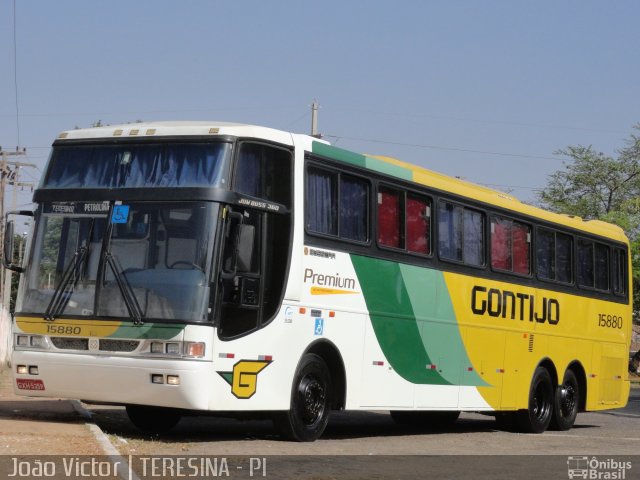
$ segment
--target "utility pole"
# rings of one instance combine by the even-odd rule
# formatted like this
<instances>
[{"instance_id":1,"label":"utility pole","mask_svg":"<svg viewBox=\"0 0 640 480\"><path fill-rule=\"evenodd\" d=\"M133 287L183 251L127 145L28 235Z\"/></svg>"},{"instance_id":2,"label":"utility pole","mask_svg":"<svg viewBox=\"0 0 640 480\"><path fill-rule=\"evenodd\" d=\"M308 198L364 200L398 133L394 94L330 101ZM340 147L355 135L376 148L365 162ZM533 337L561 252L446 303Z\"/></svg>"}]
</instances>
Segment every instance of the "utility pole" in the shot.
<instances>
[{"instance_id":1,"label":"utility pole","mask_svg":"<svg viewBox=\"0 0 640 480\"><path fill-rule=\"evenodd\" d=\"M315 99L314 100L311 106L312 111L311 122L311 136L321 139L322 135L318 133L318 113L319 105Z\"/></svg>"},{"instance_id":2,"label":"utility pole","mask_svg":"<svg viewBox=\"0 0 640 480\"><path fill-rule=\"evenodd\" d=\"M33 183L29 182L19 182L20 167L27 167L37 168L35 164L9 160L9 157L16 157L26 155L26 149L20 150L17 146L15 151L4 151L0 146L0 248L4 247L5 225L5 202L6 186L9 185L13 186L11 210L16 208L17 192L17 187L29 187L33 188ZM2 303L8 311L11 291L11 271L2 267L3 274L0 274L0 290L2 293Z\"/></svg>"}]
</instances>

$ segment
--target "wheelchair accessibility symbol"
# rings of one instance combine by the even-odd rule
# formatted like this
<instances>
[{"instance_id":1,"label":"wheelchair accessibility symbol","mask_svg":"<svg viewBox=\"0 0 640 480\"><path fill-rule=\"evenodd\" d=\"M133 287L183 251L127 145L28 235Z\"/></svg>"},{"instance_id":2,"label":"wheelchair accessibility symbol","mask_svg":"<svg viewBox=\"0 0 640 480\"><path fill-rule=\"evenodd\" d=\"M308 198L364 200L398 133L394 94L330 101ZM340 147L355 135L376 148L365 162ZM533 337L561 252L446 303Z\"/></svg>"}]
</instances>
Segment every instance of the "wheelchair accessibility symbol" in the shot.
<instances>
[{"instance_id":1,"label":"wheelchair accessibility symbol","mask_svg":"<svg viewBox=\"0 0 640 480\"><path fill-rule=\"evenodd\" d=\"M315 324L314 335L317 336L323 335L323 332L324 322L323 318L316 318L315 320Z\"/></svg>"},{"instance_id":2,"label":"wheelchair accessibility symbol","mask_svg":"<svg viewBox=\"0 0 640 480\"><path fill-rule=\"evenodd\" d=\"M129 212L129 205L115 205L112 212L111 223L116 224L122 224L127 223Z\"/></svg>"}]
</instances>

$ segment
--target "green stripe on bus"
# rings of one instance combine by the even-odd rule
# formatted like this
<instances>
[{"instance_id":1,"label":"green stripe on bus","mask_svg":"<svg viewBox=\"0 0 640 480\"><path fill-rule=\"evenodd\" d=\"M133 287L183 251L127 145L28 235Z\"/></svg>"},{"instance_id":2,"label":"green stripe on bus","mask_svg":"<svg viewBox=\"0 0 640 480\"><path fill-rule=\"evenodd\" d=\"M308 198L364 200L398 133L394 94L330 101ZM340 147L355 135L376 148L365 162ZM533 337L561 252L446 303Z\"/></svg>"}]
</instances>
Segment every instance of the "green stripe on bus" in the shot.
<instances>
[{"instance_id":1,"label":"green stripe on bus","mask_svg":"<svg viewBox=\"0 0 640 480\"><path fill-rule=\"evenodd\" d=\"M406 168L386 162L382 160L370 157L366 157L366 168L385 174L410 181L413 181L413 172Z\"/></svg>"},{"instance_id":2,"label":"green stripe on bus","mask_svg":"<svg viewBox=\"0 0 640 480\"><path fill-rule=\"evenodd\" d=\"M356 166L365 168L367 167L366 162L367 160L364 155L359 154L328 145L318 142L312 142L312 152L331 159L351 164Z\"/></svg>"},{"instance_id":3,"label":"green stripe on bus","mask_svg":"<svg viewBox=\"0 0 640 480\"><path fill-rule=\"evenodd\" d=\"M469 372L465 369L472 365L466 352L452 303L444 277L441 271L408 265L400 264L400 270L414 311L420 327L419 331L426 351L433 360L444 379L453 384L480 386L488 385L474 370Z\"/></svg>"},{"instance_id":4,"label":"green stripe on bus","mask_svg":"<svg viewBox=\"0 0 640 480\"><path fill-rule=\"evenodd\" d=\"M155 339L164 340L171 339L180 334L185 329L186 325L181 324L146 323L140 326L136 326L128 323L123 322L123 323L109 338L143 339Z\"/></svg>"},{"instance_id":5,"label":"green stripe on bus","mask_svg":"<svg viewBox=\"0 0 640 480\"><path fill-rule=\"evenodd\" d=\"M325 157L360 167L379 172L384 174L411 181L413 180L413 173L410 169L389 163L383 160L355 153L335 147L318 142L312 142L312 152Z\"/></svg>"},{"instance_id":6,"label":"green stripe on bus","mask_svg":"<svg viewBox=\"0 0 640 480\"><path fill-rule=\"evenodd\" d=\"M352 255L351 259L360 283L376 337L385 356L396 372L404 379L416 384L461 385L483 386L487 385L475 371L462 373L471 364L466 352L455 316L453 307L442 272L436 270L395 263L388 261Z\"/></svg>"},{"instance_id":7,"label":"green stripe on bus","mask_svg":"<svg viewBox=\"0 0 640 480\"><path fill-rule=\"evenodd\" d=\"M427 367L434 364L426 350L420 332L420 327L413 310L412 304L404 282L398 263L351 255L351 258L362 289L377 340L386 358L395 371L404 379L415 384L427 384L448 385L452 383L443 378L438 371Z\"/></svg>"}]
</instances>

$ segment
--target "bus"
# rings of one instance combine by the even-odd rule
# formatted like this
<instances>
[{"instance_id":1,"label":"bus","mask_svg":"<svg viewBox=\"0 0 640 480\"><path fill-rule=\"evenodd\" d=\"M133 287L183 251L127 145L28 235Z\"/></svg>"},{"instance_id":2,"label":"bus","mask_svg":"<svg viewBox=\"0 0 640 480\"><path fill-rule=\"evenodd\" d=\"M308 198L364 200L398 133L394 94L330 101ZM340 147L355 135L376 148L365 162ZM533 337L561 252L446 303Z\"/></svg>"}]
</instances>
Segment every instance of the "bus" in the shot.
<instances>
[{"instance_id":1,"label":"bus","mask_svg":"<svg viewBox=\"0 0 640 480\"><path fill-rule=\"evenodd\" d=\"M257 126L215 122L157 122L69 130L56 139L42 179L33 197L35 211L7 214L4 263L22 274L12 326L14 392L24 396L80 399L87 402L125 406L131 422L144 431L163 432L173 428L182 416L215 412L220 415L262 415L270 417L283 438L310 442L321 436L334 410L385 410L400 424L442 426L455 422L462 410L494 415L500 428L536 433L571 429L579 412L625 407L630 387L627 370L632 315L629 244L622 230L614 225L543 211L502 193L390 158L353 153L316 138ZM13 262L12 231L18 214L35 217L23 263Z\"/></svg>"}]
</instances>

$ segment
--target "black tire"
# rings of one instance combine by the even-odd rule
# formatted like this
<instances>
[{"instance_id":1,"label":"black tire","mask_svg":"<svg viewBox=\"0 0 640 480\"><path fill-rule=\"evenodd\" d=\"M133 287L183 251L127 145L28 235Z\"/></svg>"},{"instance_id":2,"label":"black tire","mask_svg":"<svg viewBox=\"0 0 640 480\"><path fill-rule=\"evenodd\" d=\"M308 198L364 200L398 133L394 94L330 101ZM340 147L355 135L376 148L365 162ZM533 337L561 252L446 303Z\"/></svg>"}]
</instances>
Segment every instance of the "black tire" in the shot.
<instances>
[{"instance_id":1,"label":"black tire","mask_svg":"<svg viewBox=\"0 0 640 480\"><path fill-rule=\"evenodd\" d=\"M546 368L539 366L534 373L530 388L528 406L527 410L518 411L518 425L521 432L528 433L542 433L547 430L551 421L553 415L554 393L553 383L550 375Z\"/></svg>"},{"instance_id":2,"label":"black tire","mask_svg":"<svg viewBox=\"0 0 640 480\"><path fill-rule=\"evenodd\" d=\"M460 415L460 411L390 411L391 416L395 423L399 425L421 428L425 428L440 429L452 426L456 421Z\"/></svg>"},{"instance_id":3,"label":"black tire","mask_svg":"<svg viewBox=\"0 0 640 480\"><path fill-rule=\"evenodd\" d=\"M276 412L273 417L274 425L282 437L288 440L303 442L309 442L314 441L320 437L326 428L329 418L332 392L330 375L326 363L320 356L313 354L306 354L302 358L297 368L292 387L290 410L282 412Z\"/></svg>"},{"instance_id":4,"label":"black tire","mask_svg":"<svg viewBox=\"0 0 640 480\"><path fill-rule=\"evenodd\" d=\"M140 430L146 433L162 434L167 432L177 425L181 418L179 410L168 408L147 406L131 405L126 405L126 412L131 422Z\"/></svg>"},{"instance_id":5,"label":"black tire","mask_svg":"<svg viewBox=\"0 0 640 480\"><path fill-rule=\"evenodd\" d=\"M553 413L551 424L551 428L555 430L565 431L571 429L576 419L580 404L581 394L578 381L573 371L567 370L564 375L562 385L557 386L555 394Z\"/></svg>"}]
</instances>

